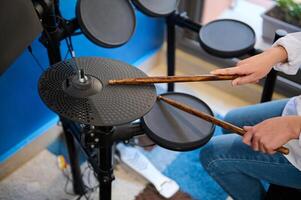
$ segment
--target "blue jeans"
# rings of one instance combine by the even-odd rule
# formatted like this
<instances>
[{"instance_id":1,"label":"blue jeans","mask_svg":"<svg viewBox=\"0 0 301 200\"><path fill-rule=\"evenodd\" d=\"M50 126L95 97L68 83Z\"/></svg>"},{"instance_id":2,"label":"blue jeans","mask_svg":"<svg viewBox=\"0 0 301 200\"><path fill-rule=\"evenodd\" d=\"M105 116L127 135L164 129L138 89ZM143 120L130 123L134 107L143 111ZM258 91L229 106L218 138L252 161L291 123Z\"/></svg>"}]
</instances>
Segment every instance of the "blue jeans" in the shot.
<instances>
[{"instance_id":1,"label":"blue jeans","mask_svg":"<svg viewBox=\"0 0 301 200\"><path fill-rule=\"evenodd\" d=\"M201 151L200 157L202 165L209 174L232 198L240 200L257 200L264 199L266 192L262 184L261 180L268 181L266 182L295 188L301 188L301 172L291 164L288 161L282 154L278 153L271 155L254 151L247 145L242 142L241 136L234 134L225 134L223 135L214 137L210 141ZM287 100L282 100L249 106L233 110L225 116L225 120L239 126L250 125L254 125L266 119L281 115ZM224 130L224 133L229 133L228 131Z\"/></svg>"}]
</instances>

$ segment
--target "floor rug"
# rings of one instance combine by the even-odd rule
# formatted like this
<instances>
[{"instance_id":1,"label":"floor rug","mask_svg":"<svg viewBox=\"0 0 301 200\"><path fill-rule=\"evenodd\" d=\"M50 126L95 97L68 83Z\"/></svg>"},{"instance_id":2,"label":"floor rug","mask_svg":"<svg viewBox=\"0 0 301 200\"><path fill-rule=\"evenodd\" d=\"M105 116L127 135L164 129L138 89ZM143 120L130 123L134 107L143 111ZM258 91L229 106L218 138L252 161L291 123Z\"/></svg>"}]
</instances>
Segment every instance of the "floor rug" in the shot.
<instances>
[{"instance_id":1,"label":"floor rug","mask_svg":"<svg viewBox=\"0 0 301 200\"><path fill-rule=\"evenodd\" d=\"M169 151L159 147L155 149L151 152L145 152L146 156L152 161L154 165L166 175L174 180L180 185L181 191L175 195L174 200L178 200L179 196L184 199L207 200L224 200L227 198L227 194L223 190L207 173L202 166L199 158L201 149L196 150L187 152L175 152ZM161 200L161 198L157 192L149 186L137 196L136 200L148 200L150 196L155 200ZM215 131L214 136L221 134L221 128L217 127Z\"/></svg>"},{"instance_id":2,"label":"floor rug","mask_svg":"<svg viewBox=\"0 0 301 200\"><path fill-rule=\"evenodd\" d=\"M148 184L145 188L136 198L136 200L167 200L164 197L160 196L160 195L154 187L150 184ZM192 200L191 196L188 194L181 191L179 191L168 200Z\"/></svg>"},{"instance_id":3,"label":"floor rug","mask_svg":"<svg viewBox=\"0 0 301 200\"><path fill-rule=\"evenodd\" d=\"M159 170L169 177L176 181L180 186L180 190L171 200L184 200L188 199L203 200L224 200L227 198L227 194L223 191L221 187L215 183L215 182L207 173L202 166L200 162L200 149L192 151L186 152L179 152L171 151L157 146L150 151L147 151L140 147L140 149L149 159L155 166ZM136 196L136 200L146 200L150 199L155 200L161 200L162 198L157 192L154 187L149 184ZM62 140L60 140L49 146L49 150L53 153L57 155L63 154L67 157L67 152ZM214 136L221 134L221 128L216 127L215 131ZM163 93L164 89L160 88L157 88L159 94ZM84 162L85 160L83 156L81 156L81 162ZM218 115L215 115L219 118L222 118Z\"/></svg>"}]
</instances>

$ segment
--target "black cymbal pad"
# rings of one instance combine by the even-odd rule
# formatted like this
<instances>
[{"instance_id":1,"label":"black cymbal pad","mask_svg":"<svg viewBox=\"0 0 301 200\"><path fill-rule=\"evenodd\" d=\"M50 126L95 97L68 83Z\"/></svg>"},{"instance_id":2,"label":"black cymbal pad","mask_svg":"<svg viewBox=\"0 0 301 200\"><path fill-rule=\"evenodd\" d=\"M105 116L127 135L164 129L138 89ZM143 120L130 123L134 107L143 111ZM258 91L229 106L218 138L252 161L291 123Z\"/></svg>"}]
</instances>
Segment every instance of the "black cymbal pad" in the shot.
<instances>
[{"instance_id":1,"label":"black cymbal pad","mask_svg":"<svg viewBox=\"0 0 301 200\"><path fill-rule=\"evenodd\" d=\"M256 38L254 30L248 25L240 21L235 20L231 19L223 19L219 20L216 20L209 23L204 26L200 29L199 36L199 40L202 47L209 53L216 56L226 58L241 56L247 53L254 48L255 42L256 42Z\"/></svg>"},{"instance_id":2,"label":"black cymbal pad","mask_svg":"<svg viewBox=\"0 0 301 200\"><path fill-rule=\"evenodd\" d=\"M107 47L116 47L120 46L124 44L130 39L134 32L136 23L135 14L133 8L127 0L78 0L77 5L77 16L80 27L85 35L89 39L93 42L99 45Z\"/></svg>"},{"instance_id":3,"label":"black cymbal pad","mask_svg":"<svg viewBox=\"0 0 301 200\"><path fill-rule=\"evenodd\" d=\"M156 90L153 84L141 86L119 85L108 85L108 80L115 79L142 77L146 76L141 70L129 65L115 60L92 57L82 57L80 58L75 58L55 64L42 74L39 81L39 93L41 98L48 107L59 115L76 122L98 126L111 126L124 124L130 122L143 116L151 109L156 99ZM72 81L77 74L74 65L84 70L87 77L91 80L92 90L85 85L80 87L76 84L72 85ZM78 89L78 95L76 95L76 89ZM82 91L83 89L89 92ZM69 87L70 89L65 89Z\"/></svg>"}]
</instances>

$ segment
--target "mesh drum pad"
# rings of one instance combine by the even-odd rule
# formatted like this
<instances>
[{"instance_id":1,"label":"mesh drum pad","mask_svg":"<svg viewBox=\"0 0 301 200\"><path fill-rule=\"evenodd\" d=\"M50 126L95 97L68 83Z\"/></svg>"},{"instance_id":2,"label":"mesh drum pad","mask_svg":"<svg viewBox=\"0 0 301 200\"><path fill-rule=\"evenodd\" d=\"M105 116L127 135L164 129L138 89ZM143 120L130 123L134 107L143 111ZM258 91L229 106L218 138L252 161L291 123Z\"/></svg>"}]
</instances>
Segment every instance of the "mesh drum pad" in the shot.
<instances>
[{"instance_id":1,"label":"mesh drum pad","mask_svg":"<svg viewBox=\"0 0 301 200\"><path fill-rule=\"evenodd\" d=\"M195 149L200 147L204 145L209 141L213 134L214 128L215 126L211 123L205 121L193 115L178 109L170 105L163 101L158 100L154 105L150 112L145 115L142 119L142 124L145 129L147 134L154 142L163 147L169 149L179 151L186 151ZM181 93L167 93L161 95L179 102L184 103L200 111L204 112L208 114L213 115L211 110L206 103L195 97L187 94Z\"/></svg>"},{"instance_id":2,"label":"mesh drum pad","mask_svg":"<svg viewBox=\"0 0 301 200\"><path fill-rule=\"evenodd\" d=\"M80 26L85 36L93 42L99 45L107 47L116 47L120 46L124 44L130 39L134 32L136 23L135 14L133 8L127 0L79 0L77 3L77 18Z\"/></svg>"},{"instance_id":3,"label":"mesh drum pad","mask_svg":"<svg viewBox=\"0 0 301 200\"><path fill-rule=\"evenodd\" d=\"M213 55L226 58L241 56L251 51L254 47L256 40L255 32L250 26L243 22L231 19L219 19L221 20L216 20L209 23L205 25L200 29L199 36L200 43L203 48L208 52Z\"/></svg>"},{"instance_id":4,"label":"mesh drum pad","mask_svg":"<svg viewBox=\"0 0 301 200\"><path fill-rule=\"evenodd\" d=\"M133 2L139 10L140 10L146 14L151 16L156 17L166 16L172 13L176 10L178 6L179 0L133 0Z\"/></svg>"}]
</instances>

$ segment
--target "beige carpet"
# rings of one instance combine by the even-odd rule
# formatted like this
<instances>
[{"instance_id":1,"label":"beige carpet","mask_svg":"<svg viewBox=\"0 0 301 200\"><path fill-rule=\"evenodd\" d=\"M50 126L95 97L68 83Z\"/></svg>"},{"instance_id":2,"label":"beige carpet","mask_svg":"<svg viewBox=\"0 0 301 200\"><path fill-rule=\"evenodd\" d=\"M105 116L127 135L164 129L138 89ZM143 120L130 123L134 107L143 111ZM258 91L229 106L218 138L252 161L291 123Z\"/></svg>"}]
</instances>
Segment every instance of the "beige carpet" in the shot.
<instances>
[{"instance_id":1,"label":"beige carpet","mask_svg":"<svg viewBox=\"0 0 301 200\"><path fill-rule=\"evenodd\" d=\"M0 182L0 200L60 200L67 199L69 200L78 198L76 196L65 194L64 189L66 179L57 165L57 158L47 150L43 150L40 154L17 170L12 174ZM135 199L135 196L139 194L145 187L147 183L144 179L130 171L125 169L118 164L114 172L116 179L113 183L113 200L130 200ZM88 185L88 178L90 169L86 169L87 165L85 162L81 167L84 172L84 180ZM90 197L90 199L98 199L98 191L95 191ZM71 192L71 184L68 184L67 191ZM97 183L92 178L91 185L95 185ZM84 197L80 199L85 199Z\"/></svg>"}]
</instances>

